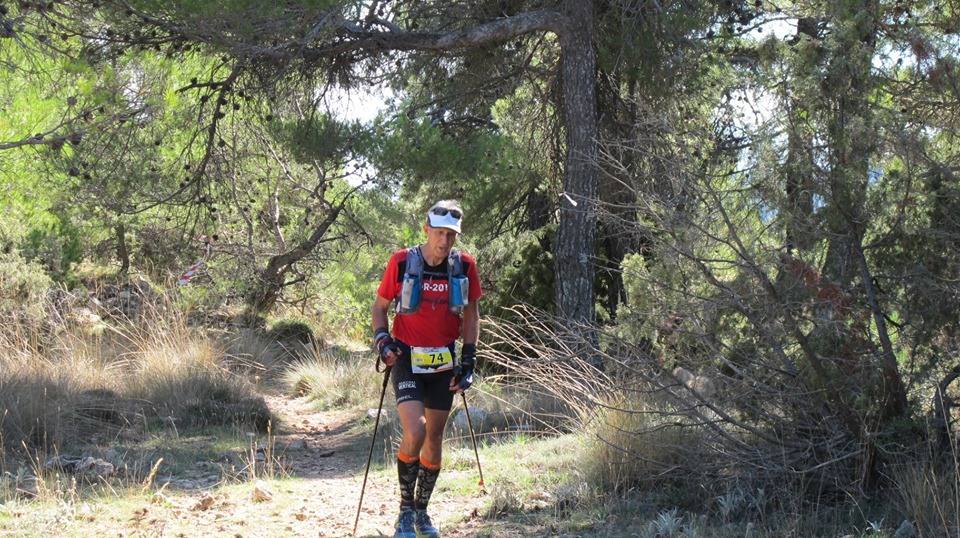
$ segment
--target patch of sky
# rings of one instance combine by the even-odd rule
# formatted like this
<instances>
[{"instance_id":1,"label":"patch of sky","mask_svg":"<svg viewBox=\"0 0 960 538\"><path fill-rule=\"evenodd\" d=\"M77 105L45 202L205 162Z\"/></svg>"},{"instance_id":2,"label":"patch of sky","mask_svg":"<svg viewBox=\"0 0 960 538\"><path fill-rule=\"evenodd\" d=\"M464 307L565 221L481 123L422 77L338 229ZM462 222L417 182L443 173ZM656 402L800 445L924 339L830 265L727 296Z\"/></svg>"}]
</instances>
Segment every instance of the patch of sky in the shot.
<instances>
[{"instance_id":1,"label":"patch of sky","mask_svg":"<svg viewBox=\"0 0 960 538\"><path fill-rule=\"evenodd\" d=\"M812 202L814 211L817 211L825 207L826 205L825 197L819 193L813 193L812 198Z\"/></svg>"},{"instance_id":2,"label":"patch of sky","mask_svg":"<svg viewBox=\"0 0 960 538\"><path fill-rule=\"evenodd\" d=\"M771 36L779 39L783 39L796 34L798 18L782 14L767 15L757 23L755 33L750 35L760 41L764 40Z\"/></svg>"},{"instance_id":3,"label":"patch of sky","mask_svg":"<svg viewBox=\"0 0 960 538\"><path fill-rule=\"evenodd\" d=\"M777 218L778 214L777 209L765 203L761 202L758 207L759 211L759 216L763 224L768 224L772 221Z\"/></svg>"},{"instance_id":4,"label":"patch of sky","mask_svg":"<svg viewBox=\"0 0 960 538\"><path fill-rule=\"evenodd\" d=\"M128 70L129 77L121 89L121 93L131 107L138 107L145 106L144 91L144 83L145 75L142 67L136 65Z\"/></svg>"},{"instance_id":5,"label":"patch of sky","mask_svg":"<svg viewBox=\"0 0 960 538\"><path fill-rule=\"evenodd\" d=\"M731 90L729 101L729 117L732 121L734 129L749 139L761 130L768 130L767 135L772 136L776 144L782 142L782 135L774 124L778 119L781 104L779 96L765 87L752 84ZM752 42L759 43L769 38L787 39L797 35L797 18L779 14L774 14L758 20L742 37ZM890 71L894 69L917 68L919 62L906 45L888 42L881 42L873 59L874 68L879 71ZM746 167L751 159L751 153L755 150L751 145L741 155L739 166ZM949 35L941 38L954 49L960 48L960 36ZM872 184L881 178L875 174L883 174L878 170L872 170L868 181ZM814 156L820 167L828 167L821 157Z\"/></svg>"},{"instance_id":6,"label":"patch of sky","mask_svg":"<svg viewBox=\"0 0 960 538\"><path fill-rule=\"evenodd\" d=\"M369 87L365 86L350 89L332 88L321 95L321 105L325 107L327 113L342 122L357 122L365 124L369 124L380 114L388 108L389 103L394 96L393 90L384 85L374 85Z\"/></svg>"},{"instance_id":7,"label":"patch of sky","mask_svg":"<svg viewBox=\"0 0 960 538\"><path fill-rule=\"evenodd\" d=\"M755 39L759 42L772 36L779 39L783 39L796 33L797 23L798 18L781 13L767 14L752 21L750 25L740 28L739 34L746 39ZM720 33L724 24L718 23L710 29L711 35L715 35Z\"/></svg>"},{"instance_id":8,"label":"patch of sky","mask_svg":"<svg viewBox=\"0 0 960 538\"><path fill-rule=\"evenodd\" d=\"M369 125L379 116L388 110L394 97L394 91L386 85L380 84L346 89L334 87L328 89L318 96L318 101L326 113L340 122L353 122ZM352 186L358 186L377 176L378 171L373 166L360 156L347 163L345 174L346 181Z\"/></svg>"},{"instance_id":9,"label":"patch of sky","mask_svg":"<svg viewBox=\"0 0 960 538\"><path fill-rule=\"evenodd\" d=\"M777 119L780 102L778 94L761 86L745 84L741 87L731 89L727 103L727 115L731 121L733 130L747 141L747 145L740 155L738 166L742 169L748 168L755 159L753 154L756 150L750 141L760 131L765 131L775 139L781 138L772 125ZM760 43L768 39L785 39L796 34L797 18L774 13L756 21L742 36L745 40L755 43Z\"/></svg>"}]
</instances>

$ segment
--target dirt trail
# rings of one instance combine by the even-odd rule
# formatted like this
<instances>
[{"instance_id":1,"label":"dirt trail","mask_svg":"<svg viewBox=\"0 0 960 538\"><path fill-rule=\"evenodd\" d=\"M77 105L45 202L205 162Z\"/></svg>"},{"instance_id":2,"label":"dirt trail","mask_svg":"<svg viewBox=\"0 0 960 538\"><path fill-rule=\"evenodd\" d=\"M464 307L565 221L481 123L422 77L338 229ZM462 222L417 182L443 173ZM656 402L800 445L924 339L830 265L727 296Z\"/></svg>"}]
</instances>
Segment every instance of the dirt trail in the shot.
<instances>
[{"instance_id":1,"label":"dirt trail","mask_svg":"<svg viewBox=\"0 0 960 538\"><path fill-rule=\"evenodd\" d=\"M279 534L322 536L348 536L352 530L362 481L363 467L366 461L369 439L352 427L360 418L357 413L340 411L318 412L306 400L267 395L267 403L281 422L274 445L279 447L297 446L295 450L286 450L283 454L290 477L302 479L303 483L291 489L300 499L292 504L293 517L285 518L281 511L276 522ZM393 473L371 473L367 485L358 530L358 536L392 536L392 526L398 503L396 480ZM431 515L441 526L445 537L473 536L474 522L468 515L482 509L484 498L479 494L459 498L446 491L437 491L431 503ZM476 480L463 471L447 471L441 474L440 480Z\"/></svg>"},{"instance_id":2,"label":"dirt trail","mask_svg":"<svg viewBox=\"0 0 960 538\"><path fill-rule=\"evenodd\" d=\"M184 537L342 537L351 535L369 444L369 427L356 427L365 418L360 410L318 412L305 400L270 394L263 396L280 423L271 447L284 468L287 479L265 482L269 500L255 500L256 481L192 488L156 486L153 494L135 495L109 494L102 498L64 499L39 504L26 501L0 507L0 536L35 537L59 536ZM446 538L473 537L483 525L475 513L482 512L486 498L479 493L455 494L443 486L463 480L475 485L475 470L444 470L429 509ZM392 536L398 503L395 469L370 472L357 536ZM473 488L453 488L462 491Z\"/></svg>"}]
</instances>

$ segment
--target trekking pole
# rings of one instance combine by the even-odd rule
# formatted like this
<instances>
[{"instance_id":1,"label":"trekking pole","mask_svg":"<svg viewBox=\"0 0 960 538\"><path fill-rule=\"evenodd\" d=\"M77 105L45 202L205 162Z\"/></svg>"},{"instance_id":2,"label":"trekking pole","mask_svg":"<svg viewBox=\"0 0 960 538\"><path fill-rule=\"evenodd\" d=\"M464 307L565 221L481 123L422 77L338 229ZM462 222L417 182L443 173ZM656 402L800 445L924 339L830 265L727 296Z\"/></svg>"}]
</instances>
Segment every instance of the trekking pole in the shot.
<instances>
[{"instance_id":1,"label":"trekking pole","mask_svg":"<svg viewBox=\"0 0 960 538\"><path fill-rule=\"evenodd\" d=\"M374 447L385 393L389 380L391 370L392 366L387 366L384 371L384 376L377 414L375 422L375 427L370 447L359 501L352 535L356 537L356 533L362 505L362 502L365 490Z\"/></svg>"},{"instance_id":2,"label":"trekking pole","mask_svg":"<svg viewBox=\"0 0 960 538\"><path fill-rule=\"evenodd\" d=\"M463 399L464 411L466 414L469 427L473 446L477 462L480 479L478 484L482 491L485 491L485 485L482 472L482 469L478 452L475 432L472 424L472 420L469 413L465 392L460 392Z\"/></svg>"}]
</instances>

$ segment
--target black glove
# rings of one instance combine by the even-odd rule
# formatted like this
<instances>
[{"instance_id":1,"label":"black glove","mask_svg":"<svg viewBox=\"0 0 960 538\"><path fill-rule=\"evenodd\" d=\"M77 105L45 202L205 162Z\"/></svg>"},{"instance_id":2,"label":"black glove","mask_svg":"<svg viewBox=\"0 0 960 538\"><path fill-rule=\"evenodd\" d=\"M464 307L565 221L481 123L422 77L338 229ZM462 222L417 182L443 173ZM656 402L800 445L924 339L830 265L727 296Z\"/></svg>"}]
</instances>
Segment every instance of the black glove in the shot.
<instances>
[{"instance_id":1,"label":"black glove","mask_svg":"<svg viewBox=\"0 0 960 538\"><path fill-rule=\"evenodd\" d=\"M376 331L374 339L374 344L377 349L379 358L387 367L392 367L397 357L400 353L399 347L394 339L390 335L386 328L381 328Z\"/></svg>"},{"instance_id":2,"label":"black glove","mask_svg":"<svg viewBox=\"0 0 960 538\"><path fill-rule=\"evenodd\" d=\"M454 383L462 390L467 390L473 384L473 377L476 360L476 344L463 344L461 352L461 356L457 365L454 369Z\"/></svg>"}]
</instances>

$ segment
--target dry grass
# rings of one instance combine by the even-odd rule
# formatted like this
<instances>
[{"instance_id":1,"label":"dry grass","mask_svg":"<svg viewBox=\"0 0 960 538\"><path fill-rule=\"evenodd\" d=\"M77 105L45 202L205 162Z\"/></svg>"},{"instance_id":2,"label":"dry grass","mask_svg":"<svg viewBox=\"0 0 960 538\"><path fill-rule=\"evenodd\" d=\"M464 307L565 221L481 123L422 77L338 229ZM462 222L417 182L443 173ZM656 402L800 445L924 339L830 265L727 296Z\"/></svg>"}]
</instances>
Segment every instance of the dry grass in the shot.
<instances>
[{"instance_id":1,"label":"dry grass","mask_svg":"<svg viewBox=\"0 0 960 538\"><path fill-rule=\"evenodd\" d=\"M224 349L225 354L231 358L231 369L240 373L253 380L268 379L274 379L290 362L292 356L287 347L280 342L268 338L262 329L243 327L237 327L223 333L217 340Z\"/></svg>"},{"instance_id":2,"label":"dry grass","mask_svg":"<svg viewBox=\"0 0 960 538\"><path fill-rule=\"evenodd\" d=\"M374 371L372 354L368 352L350 352L342 348L334 347L323 349L315 343L301 359L288 366L282 375L283 382L292 395L305 396L316 402L321 409L368 406L376 406L380 392L383 375Z\"/></svg>"},{"instance_id":3,"label":"dry grass","mask_svg":"<svg viewBox=\"0 0 960 538\"><path fill-rule=\"evenodd\" d=\"M896 501L899 511L917 527L922 536L935 536L940 534L954 536L960 535L960 471L954 462L909 462L894 468L893 479L897 486Z\"/></svg>"},{"instance_id":4,"label":"dry grass","mask_svg":"<svg viewBox=\"0 0 960 538\"><path fill-rule=\"evenodd\" d=\"M467 395L467 405L480 411L472 416L474 429L477 434L489 438L495 438L503 434L520 433L532 436L553 436L570 431L576 427L570 409L567 403L534 385L526 386L516 386L496 376L479 378ZM465 421L457 415L461 413L463 399L456 396L451 417L453 423L453 431L461 436L465 436L468 432L462 426Z\"/></svg>"},{"instance_id":5,"label":"dry grass","mask_svg":"<svg viewBox=\"0 0 960 538\"><path fill-rule=\"evenodd\" d=\"M699 427L686 425L673 421L636 401L630 402L620 398L599 411L592 421L584 425L589 440L584 446L584 473L589 483L603 491L624 492L638 486L648 489L656 489L668 484L675 484L679 477L704 476L698 468L704 462L692 451L703 443L702 431Z\"/></svg>"},{"instance_id":6,"label":"dry grass","mask_svg":"<svg viewBox=\"0 0 960 538\"><path fill-rule=\"evenodd\" d=\"M237 367L247 363L235 359L202 333L192 330L175 318L167 317L167 326L157 331L156 326L131 334L128 340L132 345L129 353L117 366L120 370L121 385L118 392L124 397L149 403L155 416L180 418L190 425L231 423L243 417L246 412L255 410L261 400L248 380L234 373ZM251 417L262 429L268 422L264 407L260 407L265 413Z\"/></svg>"},{"instance_id":7,"label":"dry grass","mask_svg":"<svg viewBox=\"0 0 960 538\"><path fill-rule=\"evenodd\" d=\"M269 414L263 401L248 381L234 373L232 359L203 334L187 326L183 317L169 312L140 323L109 324L109 330L100 335L89 335L83 330L69 328L53 335L22 327L0 333L0 416L2 420L2 445L8 449L24 446L63 448L83 443L105 440L123 430L135 430L157 421L183 426L248 422L261 429L267 425Z\"/></svg>"}]
</instances>

